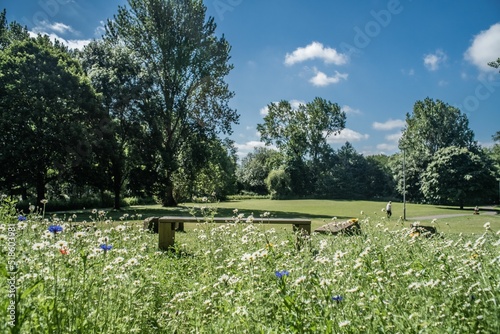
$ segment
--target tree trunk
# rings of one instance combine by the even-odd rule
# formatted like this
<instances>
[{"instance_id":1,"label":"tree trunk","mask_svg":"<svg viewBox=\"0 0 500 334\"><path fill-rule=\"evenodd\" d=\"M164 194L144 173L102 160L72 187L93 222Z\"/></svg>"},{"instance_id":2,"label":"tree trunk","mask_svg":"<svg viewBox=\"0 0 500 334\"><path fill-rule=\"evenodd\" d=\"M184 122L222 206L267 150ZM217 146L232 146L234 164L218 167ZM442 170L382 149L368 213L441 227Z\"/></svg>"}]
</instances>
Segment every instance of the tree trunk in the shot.
<instances>
[{"instance_id":1,"label":"tree trunk","mask_svg":"<svg viewBox=\"0 0 500 334\"><path fill-rule=\"evenodd\" d=\"M41 172L37 173L36 187L37 195L37 204L41 206L42 206L41 202L44 198L45 200L45 176L44 172Z\"/></svg>"},{"instance_id":2,"label":"tree trunk","mask_svg":"<svg viewBox=\"0 0 500 334\"><path fill-rule=\"evenodd\" d=\"M120 208L120 199L121 195L122 179L121 174L119 170L114 170L113 182L114 200L114 209L119 210Z\"/></svg>"},{"instance_id":3,"label":"tree trunk","mask_svg":"<svg viewBox=\"0 0 500 334\"><path fill-rule=\"evenodd\" d=\"M173 185L170 180L168 183L169 183L166 187L162 197L162 205L166 207L176 207L178 203L176 201L173 194Z\"/></svg>"},{"instance_id":4,"label":"tree trunk","mask_svg":"<svg viewBox=\"0 0 500 334\"><path fill-rule=\"evenodd\" d=\"M114 209L119 210L120 208L120 188L122 187L118 187L118 190L116 187L114 190Z\"/></svg>"}]
</instances>

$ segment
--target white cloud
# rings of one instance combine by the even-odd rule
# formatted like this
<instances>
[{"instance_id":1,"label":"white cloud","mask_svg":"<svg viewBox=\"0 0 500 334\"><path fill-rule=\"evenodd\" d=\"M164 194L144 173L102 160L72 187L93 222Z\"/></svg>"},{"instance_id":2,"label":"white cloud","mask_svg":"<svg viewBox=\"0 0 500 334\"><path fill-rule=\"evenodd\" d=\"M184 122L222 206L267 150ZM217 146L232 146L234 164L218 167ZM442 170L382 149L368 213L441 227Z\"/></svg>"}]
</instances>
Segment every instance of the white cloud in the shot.
<instances>
[{"instance_id":1,"label":"white cloud","mask_svg":"<svg viewBox=\"0 0 500 334\"><path fill-rule=\"evenodd\" d=\"M305 47L300 47L295 50L291 54L287 53L285 57L285 65L292 65L301 62L313 59L322 59L326 63L332 63L338 65L342 65L347 63L348 59L347 55L337 52L334 48L324 47L322 43L317 42L313 42Z\"/></svg>"},{"instance_id":2,"label":"white cloud","mask_svg":"<svg viewBox=\"0 0 500 334\"><path fill-rule=\"evenodd\" d=\"M62 38L55 34L47 34L51 40L57 40L68 47L70 49L76 49L81 50L92 41L90 40L69 40Z\"/></svg>"},{"instance_id":3,"label":"white cloud","mask_svg":"<svg viewBox=\"0 0 500 334\"><path fill-rule=\"evenodd\" d=\"M338 83L342 79L346 80L348 78L348 74L346 73L340 73L337 71L335 71L335 75L330 77L328 76L324 73L314 68L314 70L316 74L313 78L310 79L310 82L315 86L326 86L330 84L334 84Z\"/></svg>"},{"instance_id":4,"label":"white cloud","mask_svg":"<svg viewBox=\"0 0 500 334\"><path fill-rule=\"evenodd\" d=\"M402 136L402 132L398 132L393 134L387 135L385 136L386 140L393 142L398 142L399 140Z\"/></svg>"},{"instance_id":5,"label":"white cloud","mask_svg":"<svg viewBox=\"0 0 500 334\"><path fill-rule=\"evenodd\" d=\"M444 87L448 85L449 83L448 81L444 80L440 80L438 83L438 84L440 87Z\"/></svg>"},{"instance_id":6,"label":"white cloud","mask_svg":"<svg viewBox=\"0 0 500 334\"><path fill-rule=\"evenodd\" d=\"M347 114L361 114L361 111L359 109L355 109L347 105L345 105L341 107L341 110L345 112Z\"/></svg>"},{"instance_id":7,"label":"white cloud","mask_svg":"<svg viewBox=\"0 0 500 334\"><path fill-rule=\"evenodd\" d=\"M412 68L408 70L404 69L401 70L402 74L405 75L411 76L415 75L415 70Z\"/></svg>"},{"instance_id":8,"label":"white cloud","mask_svg":"<svg viewBox=\"0 0 500 334\"><path fill-rule=\"evenodd\" d=\"M299 109L297 108L301 105L305 105L307 103L301 100L297 100L293 99L289 101L291 105L292 108L295 109Z\"/></svg>"},{"instance_id":9,"label":"white cloud","mask_svg":"<svg viewBox=\"0 0 500 334\"><path fill-rule=\"evenodd\" d=\"M381 131L391 130L397 128L402 128L406 124L405 121L397 119L398 120L389 119L389 120L383 123L377 122L373 122L372 127L376 130L383 130Z\"/></svg>"},{"instance_id":10,"label":"white cloud","mask_svg":"<svg viewBox=\"0 0 500 334\"><path fill-rule=\"evenodd\" d=\"M60 39L61 41L71 49L76 49L81 50L93 40L66 40Z\"/></svg>"},{"instance_id":11,"label":"white cloud","mask_svg":"<svg viewBox=\"0 0 500 334\"><path fill-rule=\"evenodd\" d=\"M500 56L500 23L496 23L486 30L482 31L474 37L470 47L467 50L464 55L465 60L476 66L481 71L495 71L497 70L487 65L489 62L496 61Z\"/></svg>"},{"instance_id":12,"label":"white cloud","mask_svg":"<svg viewBox=\"0 0 500 334\"><path fill-rule=\"evenodd\" d=\"M264 106L266 107L261 108L259 112L261 116L265 117L269 112L269 110L268 106Z\"/></svg>"},{"instance_id":13,"label":"white cloud","mask_svg":"<svg viewBox=\"0 0 500 334\"><path fill-rule=\"evenodd\" d=\"M433 54L428 54L424 56L424 64L425 66L428 70L433 71L438 70L441 64L445 62L447 59L447 55L441 50L435 50L437 51Z\"/></svg>"},{"instance_id":14,"label":"white cloud","mask_svg":"<svg viewBox=\"0 0 500 334\"><path fill-rule=\"evenodd\" d=\"M235 145L234 145L237 149L237 154L240 159L244 157L249 153L253 152L255 147L266 147L265 143L258 141L248 141L248 142L241 144L235 143ZM267 146L270 148L275 148L272 146Z\"/></svg>"},{"instance_id":15,"label":"white cloud","mask_svg":"<svg viewBox=\"0 0 500 334\"><path fill-rule=\"evenodd\" d=\"M346 128L339 132L341 133L335 135L331 135L327 138L327 142L331 144L335 143L336 144L348 142L355 142L367 139L369 138L369 134L362 134L350 129Z\"/></svg>"},{"instance_id":16,"label":"white cloud","mask_svg":"<svg viewBox=\"0 0 500 334\"><path fill-rule=\"evenodd\" d=\"M394 144L382 143L383 144L379 144L375 147L382 153L392 152L398 149L397 145Z\"/></svg>"},{"instance_id":17,"label":"white cloud","mask_svg":"<svg viewBox=\"0 0 500 334\"><path fill-rule=\"evenodd\" d=\"M37 26L33 28L33 32L38 33L44 34L48 34L48 32L55 32L59 34L70 33L74 34L78 34L78 32L76 31L70 26L63 23L59 22L50 23L49 21L40 21L38 25Z\"/></svg>"},{"instance_id":18,"label":"white cloud","mask_svg":"<svg viewBox=\"0 0 500 334\"><path fill-rule=\"evenodd\" d=\"M99 38L106 33L106 27L105 29L106 22L102 21L99 21L99 22L101 25L96 28L95 27L94 35Z\"/></svg>"}]
</instances>

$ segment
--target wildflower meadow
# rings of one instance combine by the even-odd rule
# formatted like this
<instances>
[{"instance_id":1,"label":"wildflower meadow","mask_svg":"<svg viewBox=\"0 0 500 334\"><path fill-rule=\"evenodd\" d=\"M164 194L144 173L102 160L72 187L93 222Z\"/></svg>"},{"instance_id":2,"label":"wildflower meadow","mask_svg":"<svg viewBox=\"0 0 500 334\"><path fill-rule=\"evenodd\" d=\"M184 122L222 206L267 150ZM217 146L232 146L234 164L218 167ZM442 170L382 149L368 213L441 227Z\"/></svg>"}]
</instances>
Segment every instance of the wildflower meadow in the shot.
<instances>
[{"instance_id":1,"label":"wildflower meadow","mask_svg":"<svg viewBox=\"0 0 500 334\"><path fill-rule=\"evenodd\" d=\"M200 223L186 233L177 233L175 250L158 251L158 236L142 228L141 217L122 216L117 220L108 219L106 212L94 210L84 223L75 223L76 216L61 217L34 210L25 214L16 212L12 203L4 200L0 210L1 268L0 301L1 333L12 333L500 333L500 234L485 220L484 233L477 235L418 234L403 225L395 229L382 219L359 214L360 233L352 235L302 235L243 219L227 224Z\"/></svg>"}]
</instances>

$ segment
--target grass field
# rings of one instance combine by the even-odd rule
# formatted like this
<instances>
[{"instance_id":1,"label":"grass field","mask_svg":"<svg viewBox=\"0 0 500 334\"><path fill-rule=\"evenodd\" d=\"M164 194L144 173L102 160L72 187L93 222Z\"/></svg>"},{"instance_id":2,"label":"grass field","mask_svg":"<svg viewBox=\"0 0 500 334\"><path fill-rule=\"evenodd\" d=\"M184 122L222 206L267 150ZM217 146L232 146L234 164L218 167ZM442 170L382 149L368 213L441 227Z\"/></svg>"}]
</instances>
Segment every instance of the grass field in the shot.
<instances>
[{"instance_id":1,"label":"grass field","mask_svg":"<svg viewBox=\"0 0 500 334\"><path fill-rule=\"evenodd\" d=\"M153 206L128 208L122 211L91 210L72 213L20 214L8 206L0 206L0 256L0 323L0 333L169 333L444 333L498 333L500 329L500 239L498 216L474 215L469 210L463 216L424 222L437 226L441 234L430 239L414 233L408 228L411 221L400 223L401 203L394 203L394 216L390 221L383 216L384 202L302 200L289 201L246 200L238 202L191 204L169 209ZM358 218L362 233L351 235L295 235L288 230L250 223L213 224L207 223L188 224L187 233L176 233L175 250L162 252L158 250L158 236L143 230L140 222L148 216L201 214L209 214L216 208L218 216L233 216L236 208L239 214L259 216L267 212L276 217L308 217L318 226L336 217L339 221L349 218ZM430 206L408 205L408 213L417 216L456 214L460 210ZM74 226L84 220L97 224Z\"/></svg>"},{"instance_id":2,"label":"grass field","mask_svg":"<svg viewBox=\"0 0 500 334\"><path fill-rule=\"evenodd\" d=\"M200 214L199 208L205 207L216 210L215 215L221 217L230 217L234 215L233 210L236 209L247 216L252 214L256 219L268 211L272 217L285 218L304 218L312 220L312 229L317 228L329 222L335 217L340 221L352 218L360 218L369 217L373 219L386 219L384 209L387 202L368 201L316 200L287 200L249 199L244 200L210 203L182 203L176 208L166 208L159 205L139 206L132 206L118 212L109 211L108 215L117 220L125 214L136 217L138 213L142 219L151 216L182 215L191 215L194 208ZM389 223L397 227L418 221L422 224L428 224L433 220L433 216L438 217L435 222L441 231L449 233L481 233L486 222L490 222L493 230L500 230L500 208L481 210L481 215L473 215L473 207L467 207L461 210L457 207L440 206L406 203L406 210L407 221L403 222L401 218L403 214L403 203L393 202L393 215ZM91 216L90 211L78 213L79 219L87 219L86 213ZM412 219L412 217L429 217L424 219Z\"/></svg>"}]
</instances>

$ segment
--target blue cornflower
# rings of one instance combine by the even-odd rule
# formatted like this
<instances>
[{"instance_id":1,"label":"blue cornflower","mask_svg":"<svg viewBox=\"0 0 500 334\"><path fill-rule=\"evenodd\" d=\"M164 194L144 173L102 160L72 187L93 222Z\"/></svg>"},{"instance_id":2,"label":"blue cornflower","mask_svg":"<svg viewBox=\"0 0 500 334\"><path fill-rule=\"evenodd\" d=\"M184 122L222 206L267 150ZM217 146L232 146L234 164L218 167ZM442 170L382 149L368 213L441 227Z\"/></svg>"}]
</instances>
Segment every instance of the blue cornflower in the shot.
<instances>
[{"instance_id":1,"label":"blue cornflower","mask_svg":"<svg viewBox=\"0 0 500 334\"><path fill-rule=\"evenodd\" d=\"M58 225L51 225L48 227L48 231L55 234L59 232L62 232L63 231L63 227Z\"/></svg>"},{"instance_id":2,"label":"blue cornflower","mask_svg":"<svg viewBox=\"0 0 500 334\"><path fill-rule=\"evenodd\" d=\"M21 215L18 216L18 221L26 221L27 219L25 216Z\"/></svg>"},{"instance_id":3,"label":"blue cornflower","mask_svg":"<svg viewBox=\"0 0 500 334\"><path fill-rule=\"evenodd\" d=\"M343 297L339 295L334 295L336 296L332 296L332 300L337 302L338 303L342 301L343 299Z\"/></svg>"},{"instance_id":4,"label":"blue cornflower","mask_svg":"<svg viewBox=\"0 0 500 334\"><path fill-rule=\"evenodd\" d=\"M285 276L289 276L289 272L287 270L283 270L281 271L275 271L275 273L276 277L280 279Z\"/></svg>"},{"instance_id":5,"label":"blue cornflower","mask_svg":"<svg viewBox=\"0 0 500 334\"><path fill-rule=\"evenodd\" d=\"M102 243L99 247L106 252L107 251L111 250L112 249L112 245L103 244Z\"/></svg>"}]
</instances>

